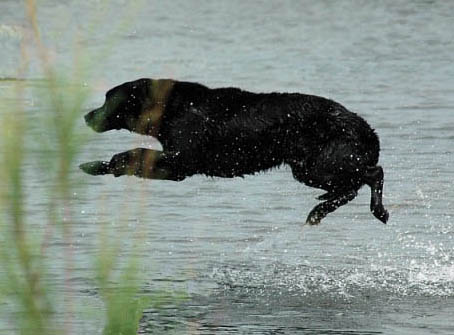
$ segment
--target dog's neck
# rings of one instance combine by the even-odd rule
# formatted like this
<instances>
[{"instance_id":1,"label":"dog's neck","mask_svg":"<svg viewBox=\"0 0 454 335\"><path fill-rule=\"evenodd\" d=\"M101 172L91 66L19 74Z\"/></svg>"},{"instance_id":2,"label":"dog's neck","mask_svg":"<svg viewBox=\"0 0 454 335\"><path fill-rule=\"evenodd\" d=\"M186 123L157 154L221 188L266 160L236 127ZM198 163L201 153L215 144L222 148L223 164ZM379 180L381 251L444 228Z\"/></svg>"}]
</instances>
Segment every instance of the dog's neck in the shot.
<instances>
[{"instance_id":1,"label":"dog's neck","mask_svg":"<svg viewBox=\"0 0 454 335\"><path fill-rule=\"evenodd\" d=\"M146 106L140 117L139 126L136 131L141 134L157 137L162 120L164 115L168 100L173 88L175 81L168 79L159 79L157 80L152 80L150 86L150 94L149 101Z\"/></svg>"}]
</instances>

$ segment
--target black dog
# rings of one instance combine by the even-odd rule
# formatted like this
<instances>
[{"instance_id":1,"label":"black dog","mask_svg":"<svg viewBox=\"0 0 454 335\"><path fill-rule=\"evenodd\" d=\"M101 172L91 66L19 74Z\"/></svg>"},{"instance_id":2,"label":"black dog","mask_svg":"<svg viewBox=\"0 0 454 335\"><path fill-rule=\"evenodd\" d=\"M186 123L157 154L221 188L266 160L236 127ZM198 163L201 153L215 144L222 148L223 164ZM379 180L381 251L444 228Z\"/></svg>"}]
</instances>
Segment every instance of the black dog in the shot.
<instances>
[{"instance_id":1,"label":"black dog","mask_svg":"<svg viewBox=\"0 0 454 335\"><path fill-rule=\"evenodd\" d=\"M284 164L289 164L295 179L309 186L323 189L328 192L318 198L323 201L309 213L306 223L318 224L326 215L355 198L360 187L367 183L371 188L371 199L370 208L374 216L386 224L389 215L382 205L383 169L377 165L379 156L379 138L365 120L333 101L321 97L294 93L277 93L257 94L234 88L211 89L196 83L166 80L139 79L116 87L107 92L105 105L85 115L86 123L99 133L113 129L127 129L133 132L156 137L162 145L163 152L139 148L114 155L109 162L96 161L82 164L81 169L90 174L134 175L138 177L179 181L195 174L204 174L208 176L233 177L251 174Z\"/></svg>"}]
</instances>

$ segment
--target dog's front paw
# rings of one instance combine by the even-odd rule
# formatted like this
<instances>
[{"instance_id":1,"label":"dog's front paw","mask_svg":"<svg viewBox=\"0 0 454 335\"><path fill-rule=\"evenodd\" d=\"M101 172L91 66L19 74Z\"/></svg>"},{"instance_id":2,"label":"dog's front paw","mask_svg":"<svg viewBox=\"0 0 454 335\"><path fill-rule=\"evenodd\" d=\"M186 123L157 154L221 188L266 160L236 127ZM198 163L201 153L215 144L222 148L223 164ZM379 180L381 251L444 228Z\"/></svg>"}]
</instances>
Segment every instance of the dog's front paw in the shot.
<instances>
[{"instance_id":1,"label":"dog's front paw","mask_svg":"<svg viewBox=\"0 0 454 335\"><path fill-rule=\"evenodd\" d=\"M78 165L80 166L78 167L86 173L92 175L102 175L109 174L110 172L109 166L109 162L103 161L91 161L93 162L89 162Z\"/></svg>"}]
</instances>

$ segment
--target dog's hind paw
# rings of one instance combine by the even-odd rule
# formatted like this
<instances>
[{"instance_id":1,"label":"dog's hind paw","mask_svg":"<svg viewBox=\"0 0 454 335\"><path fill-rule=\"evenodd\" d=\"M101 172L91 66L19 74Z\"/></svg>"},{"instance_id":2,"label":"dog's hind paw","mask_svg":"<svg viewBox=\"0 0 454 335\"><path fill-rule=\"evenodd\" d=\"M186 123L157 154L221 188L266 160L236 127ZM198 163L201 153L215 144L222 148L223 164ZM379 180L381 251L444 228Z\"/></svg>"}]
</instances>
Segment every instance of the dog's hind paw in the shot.
<instances>
[{"instance_id":1,"label":"dog's hind paw","mask_svg":"<svg viewBox=\"0 0 454 335\"><path fill-rule=\"evenodd\" d=\"M111 173L109 165L109 162L105 161L94 161L85 163L79 165L79 168L85 172L86 173L92 175L103 175Z\"/></svg>"},{"instance_id":2,"label":"dog's hind paw","mask_svg":"<svg viewBox=\"0 0 454 335\"><path fill-rule=\"evenodd\" d=\"M385 210L383 206L381 206L374 210L372 210L372 214L378 219L385 224L386 224L389 218L389 214L387 210Z\"/></svg>"}]
</instances>

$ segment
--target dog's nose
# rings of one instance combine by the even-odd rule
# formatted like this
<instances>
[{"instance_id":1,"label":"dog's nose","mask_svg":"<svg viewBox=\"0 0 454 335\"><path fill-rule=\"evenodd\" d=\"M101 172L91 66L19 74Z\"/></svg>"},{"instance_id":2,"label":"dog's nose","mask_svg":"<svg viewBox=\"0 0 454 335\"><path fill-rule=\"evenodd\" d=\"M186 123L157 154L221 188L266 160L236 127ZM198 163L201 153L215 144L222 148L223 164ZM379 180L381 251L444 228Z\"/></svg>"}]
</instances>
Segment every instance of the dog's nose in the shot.
<instances>
[{"instance_id":1,"label":"dog's nose","mask_svg":"<svg viewBox=\"0 0 454 335\"><path fill-rule=\"evenodd\" d=\"M99 114L97 114L98 109L96 110L94 110L86 114L84 117L86 125L98 132L101 131L101 122L99 119Z\"/></svg>"},{"instance_id":2,"label":"dog's nose","mask_svg":"<svg viewBox=\"0 0 454 335\"><path fill-rule=\"evenodd\" d=\"M86 123L88 124L92 117L92 115L91 117L92 112L85 114L84 118Z\"/></svg>"},{"instance_id":3,"label":"dog's nose","mask_svg":"<svg viewBox=\"0 0 454 335\"><path fill-rule=\"evenodd\" d=\"M103 107L93 110L85 115L84 118L87 125L88 126L97 132L103 132L108 130L112 128L106 128L107 122L106 124L104 109Z\"/></svg>"}]
</instances>

